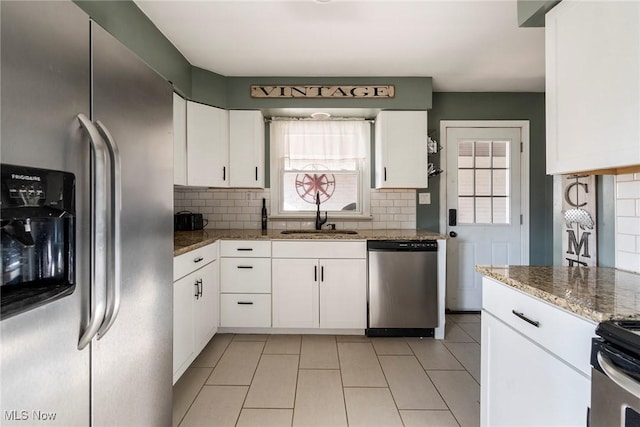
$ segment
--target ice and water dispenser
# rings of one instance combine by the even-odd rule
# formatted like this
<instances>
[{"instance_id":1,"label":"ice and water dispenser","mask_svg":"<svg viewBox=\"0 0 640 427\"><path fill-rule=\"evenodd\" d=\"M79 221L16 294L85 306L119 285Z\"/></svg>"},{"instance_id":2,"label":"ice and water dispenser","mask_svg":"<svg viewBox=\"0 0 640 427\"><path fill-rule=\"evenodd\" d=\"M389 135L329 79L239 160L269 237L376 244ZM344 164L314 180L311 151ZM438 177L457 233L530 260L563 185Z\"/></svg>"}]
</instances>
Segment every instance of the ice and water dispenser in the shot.
<instances>
[{"instance_id":1,"label":"ice and water dispenser","mask_svg":"<svg viewBox=\"0 0 640 427\"><path fill-rule=\"evenodd\" d=\"M73 293L75 284L74 264L75 256L75 178L73 174L65 172L1 164L1 219L2 273L0 319L5 319Z\"/></svg>"}]
</instances>

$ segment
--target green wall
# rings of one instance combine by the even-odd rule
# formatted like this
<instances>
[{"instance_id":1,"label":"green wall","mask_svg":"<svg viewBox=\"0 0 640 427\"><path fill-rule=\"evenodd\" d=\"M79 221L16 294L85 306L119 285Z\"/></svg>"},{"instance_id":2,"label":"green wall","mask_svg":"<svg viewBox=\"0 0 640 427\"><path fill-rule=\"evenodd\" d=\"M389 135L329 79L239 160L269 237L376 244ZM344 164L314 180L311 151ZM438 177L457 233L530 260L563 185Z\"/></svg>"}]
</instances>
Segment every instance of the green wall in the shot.
<instances>
[{"instance_id":1,"label":"green wall","mask_svg":"<svg viewBox=\"0 0 640 427\"><path fill-rule=\"evenodd\" d=\"M521 27L545 27L545 14L561 1L557 0L518 0L517 5L518 25Z\"/></svg>"},{"instance_id":2,"label":"green wall","mask_svg":"<svg viewBox=\"0 0 640 427\"><path fill-rule=\"evenodd\" d=\"M74 2L94 20L125 45L157 72L174 85L174 89L183 96L191 97L191 65L173 45L132 1L75 0Z\"/></svg>"},{"instance_id":3,"label":"green wall","mask_svg":"<svg viewBox=\"0 0 640 427\"><path fill-rule=\"evenodd\" d=\"M530 126L530 265L553 265L553 178L545 174L546 163L545 156L545 100L544 93L441 93L435 92L433 96L433 106L429 113L429 134L441 143L440 128L440 120L529 120ZM439 230L440 213L439 196L440 175L429 180L429 188L419 192L431 192L431 205L417 205L417 225L419 229ZM436 163L445 160L441 157Z\"/></svg>"}]
</instances>

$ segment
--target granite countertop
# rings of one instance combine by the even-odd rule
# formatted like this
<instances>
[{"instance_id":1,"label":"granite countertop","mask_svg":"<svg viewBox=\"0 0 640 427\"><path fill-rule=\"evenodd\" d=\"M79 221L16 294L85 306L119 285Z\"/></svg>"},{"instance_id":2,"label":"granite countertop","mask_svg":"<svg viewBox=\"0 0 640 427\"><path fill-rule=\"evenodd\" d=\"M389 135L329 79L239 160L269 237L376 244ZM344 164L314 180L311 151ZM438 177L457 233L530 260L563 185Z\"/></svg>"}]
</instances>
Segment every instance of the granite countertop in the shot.
<instances>
[{"instance_id":1,"label":"granite countertop","mask_svg":"<svg viewBox=\"0 0 640 427\"><path fill-rule=\"evenodd\" d=\"M302 239L325 240L384 240L389 239L424 240L447 239L447 236L424 230L358 230L356 234L282 234L280 230L268 230L264 233L260 230L227 230L206 229L195 231L178 231L174 233L174 257L222 239L233 240L298 240Z\"/></svg>"},{"instance_id":2,"label":"granite countertop","mask_svg":"<svg viewBox=\"0 0 640 427\"><path fill-rule=\"evenodd\" d=\"M585 318L598 322L613 319L640 319L640 275L612 268L598 267L538 266L476 266L476 270L480 273Z\"/></svg>"}]
</instances>

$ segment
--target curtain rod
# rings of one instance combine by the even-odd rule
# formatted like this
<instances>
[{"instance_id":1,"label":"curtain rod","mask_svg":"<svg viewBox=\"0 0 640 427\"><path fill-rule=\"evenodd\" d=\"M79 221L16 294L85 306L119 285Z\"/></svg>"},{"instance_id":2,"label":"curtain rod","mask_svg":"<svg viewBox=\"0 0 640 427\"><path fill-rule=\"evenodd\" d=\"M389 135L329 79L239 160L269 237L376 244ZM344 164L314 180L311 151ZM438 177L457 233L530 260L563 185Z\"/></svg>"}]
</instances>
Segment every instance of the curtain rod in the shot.
<instances>
[{"instance_id":1,"label":"curtain rod","mask_svg":"<svg viewBox=\"0 0 640 427\"><path fill-rule=\"evenodd\" d=\"M264 121L268 123L274 121L363 121L372 123L376 123L374 119L368 119L361 117L331 117L326 119L320 120L309 117L281 117L276 116L272 117L265 117Z\"/></svg>"}]
</instances>

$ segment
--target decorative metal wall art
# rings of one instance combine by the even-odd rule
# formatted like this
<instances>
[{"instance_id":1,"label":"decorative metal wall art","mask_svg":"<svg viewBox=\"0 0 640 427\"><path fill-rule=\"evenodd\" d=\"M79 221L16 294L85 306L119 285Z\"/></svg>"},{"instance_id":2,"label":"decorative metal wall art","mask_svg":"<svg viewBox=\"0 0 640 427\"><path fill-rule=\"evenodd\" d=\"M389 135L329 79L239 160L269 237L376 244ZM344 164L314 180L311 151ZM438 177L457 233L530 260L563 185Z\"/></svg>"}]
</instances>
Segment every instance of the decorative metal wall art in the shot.
<instances>
[{"instance_id":1,"label":"decorative metal wall art","mask_svg":"<svg viewBox=\"0 0 640 427\"><path fill-rule=\"evenodd\" d=\"M563 265L573 266L577 265L586 266L597 266L597 225L596 184L594 175L563 175L563 235L562 239L563 247Z\"/></svg>"}]
</instances>

